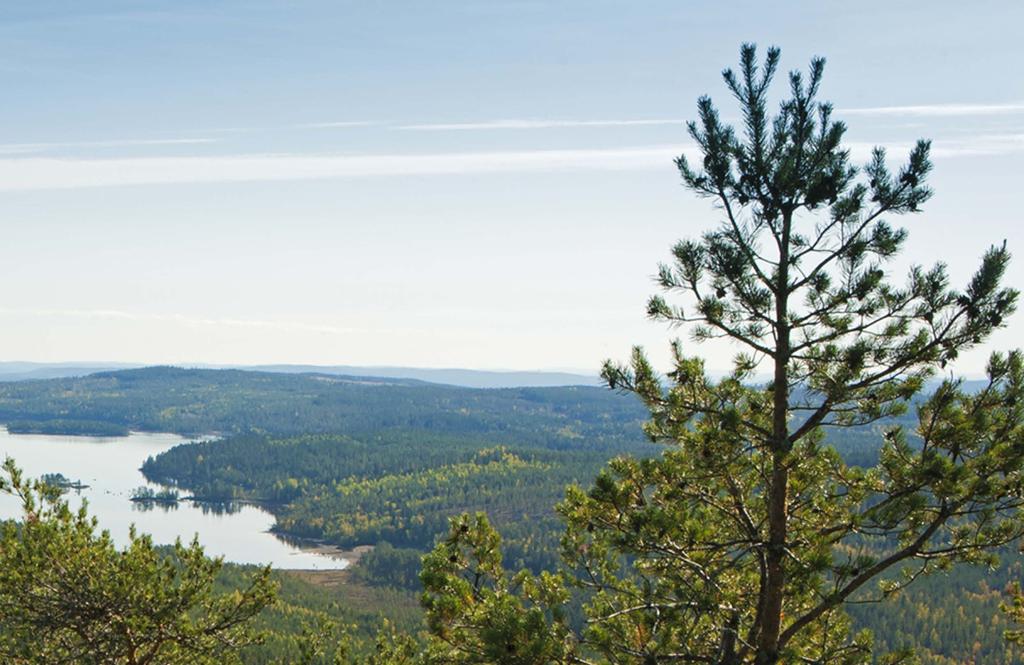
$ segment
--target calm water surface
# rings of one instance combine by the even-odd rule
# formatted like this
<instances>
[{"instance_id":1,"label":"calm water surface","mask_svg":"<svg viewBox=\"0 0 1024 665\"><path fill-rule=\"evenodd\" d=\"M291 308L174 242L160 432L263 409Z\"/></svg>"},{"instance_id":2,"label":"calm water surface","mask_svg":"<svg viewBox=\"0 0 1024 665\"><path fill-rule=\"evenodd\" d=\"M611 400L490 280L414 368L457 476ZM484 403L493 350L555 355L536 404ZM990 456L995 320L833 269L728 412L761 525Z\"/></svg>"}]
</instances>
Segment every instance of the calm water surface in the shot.
<instances>
[{"instance_id":1,"label":"calm water surface","mask_svg":"<svg viewBox=\"0 0 1024 665\"><path fill-rule=\"evenodd\" d=\"M172 543L179 537L187 543L196 533L208 556L222 556L228 561L250 564L267 564L284 569L337 569L345 567L347 562L302 550L284 542L268 531L275 521L271 514L253 505L236 505L228 512L181 500L176 507L146 506L130 501L131 491L140 486L161 487L147 482L139 469L144 460L188 440L174 434L134 433L127 437L108 438L10 434L0 425L0 457L12 456L28 478L57 473L91 486L78 492L71 491L64 495L75 508L83 498L88 501L89 513L97 517L100 527L109 531L119 547L127 543L130 524L135 524L137 532L150 534L156 544ZM0 518L17 518L21 516L20 503L13 497L0 493Z\"/></svg>"}]
</instances>

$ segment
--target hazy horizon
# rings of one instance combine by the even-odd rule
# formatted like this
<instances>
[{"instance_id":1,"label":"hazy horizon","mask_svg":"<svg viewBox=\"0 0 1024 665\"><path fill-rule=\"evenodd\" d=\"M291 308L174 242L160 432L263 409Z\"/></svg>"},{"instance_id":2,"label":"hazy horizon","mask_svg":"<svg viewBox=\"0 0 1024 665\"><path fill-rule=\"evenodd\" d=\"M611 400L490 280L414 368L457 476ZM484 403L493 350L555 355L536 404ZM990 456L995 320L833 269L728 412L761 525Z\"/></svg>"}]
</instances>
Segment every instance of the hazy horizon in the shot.
<instances>
[{"instance_id":1,"label":"hazy horizon","mask_svg":"<svg viewBox=\"0 0 1024 665\"><path fill-rule=\"evenodd\" d=\"M387 364L365 365L342 363L325 364L317 363L250 363L246 364L195 362L168 363L127 361L84 360L42 361L16 359L11 360L0 360L0 367L12 365L82 367L116 367L137 368L163 366L173 366L185 368L253 368L278 366L285 367L312 367L327 368L348 367L366 369L408 369L432 371L463 371L470 372L540 374L572 374L597 377L600 371L600 367L589 370L585 368L538 368L518 369L503 367L473 367L402 365Z\"/></svg>"}]
</instances>

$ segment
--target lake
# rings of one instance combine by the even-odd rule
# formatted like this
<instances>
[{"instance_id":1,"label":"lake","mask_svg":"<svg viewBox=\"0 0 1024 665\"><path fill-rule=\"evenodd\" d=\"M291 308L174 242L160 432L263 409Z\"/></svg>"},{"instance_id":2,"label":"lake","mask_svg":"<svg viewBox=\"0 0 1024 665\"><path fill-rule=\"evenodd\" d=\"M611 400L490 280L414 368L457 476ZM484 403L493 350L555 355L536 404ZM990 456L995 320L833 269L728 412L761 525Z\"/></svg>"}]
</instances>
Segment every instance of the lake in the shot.
<instances>
[{"instance_id":1,"label":"lake","mask_svg":"<svg viewBox=\"0 0 1024 665\"><path fill-rule=\"evenodd\" d=\"M179 501L176 508L157 505L145 506L130 500L133 490L141 486L162 489L157 485L148 483L139 469L143 461L188 440L174 434L133 432L127 437L105 438L93 437L10 434L0 425L0 457L12 456L27 478L35 478L48 473L59 473L72 480L91 486L80 491L72 490L64 495L75 508L83 498L87 500L89 513L97 518L100 528L108 530L119 547L127 544L130 525L135 524L137 532L150 534L156 544L172 544L177 537L187 544L196 533L208 556L223 556L226 561L248 564L268 564L281 569L340 569L347 565L346 561L307 551L285 542L268 531L275 522L270 513L254 505L233 504L228 511L189 501ZM0 518L21 518L20 502L14 497L0 493Z\"/></svg>"}]
</instances>

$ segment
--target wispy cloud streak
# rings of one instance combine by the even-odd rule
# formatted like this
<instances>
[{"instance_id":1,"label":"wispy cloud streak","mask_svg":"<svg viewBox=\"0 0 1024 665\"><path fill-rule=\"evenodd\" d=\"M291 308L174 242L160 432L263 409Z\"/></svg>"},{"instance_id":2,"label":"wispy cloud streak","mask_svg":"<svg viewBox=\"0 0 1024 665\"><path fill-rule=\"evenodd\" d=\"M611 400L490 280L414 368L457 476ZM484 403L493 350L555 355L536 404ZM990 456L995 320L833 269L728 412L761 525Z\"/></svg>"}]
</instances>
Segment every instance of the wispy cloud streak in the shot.
<instances>
[{"instance_id":1,"label":"wispy cloud streak","mask_svg":"<svg viewBox=\"0 0 1024 665\"><path fill-rule=\"evenodd\" d=\"M932 142L931 154L932 158L941 159L1018 154L1024 152L1024 134L983 134L960 139L937 139ZM913 142L894 142L879 144L873 144L865 142L848 142L843 145L851 150L852 159L859 162L867 161L875 147L883 147L887 152L888 158L898 162L904 159L914 147Z\"/></svg>"},{"instance_id":2,"label":"wispy cloud streak","mask_svg":"<svg viewBox=\"0 0 1024 665\"><path fill-rule=\"evenodd\" d=\"M337 155L272 154L223 155L179 157L85 158L23 157L0 159L0 191L63 189L142 185L306 180L409 176L478 175L521 172L628 171L671 168L672 160L681 154L693 159L697 154L696 146L664 144L603 149L537 150L419 154ZM954 140L935 140L932 154L939 159L1024 153L1024 134L985 134ZM862 162L868 159L875 144L854 142L847 144L855 161ZM884 143L893 161L903 159L913 146L909 143Z\"/></svg>"},{"instance_id":3,"label":"wispy cloud streak","mask_svg":"<svg viewBox=\"0 0 1024 665\"><path fill-rule=\"evenodd\" d=\"M596 127L654 126L663 125L679 125L684 124L685 120L677 119L630 119L608 120L554 120L532 119L502 119L492 121L453 123L432 123L399 125L394 128L400 130L425 131L501 130L524 130L557 128Z\"/></svg>"},{"instance_id":4,"label":"wispy cloud streak","mask_svg":"<svg viewBox=\"0 0 1024 665\"><path fill-rule=\"evenodd\" d=\"M132 185L220 182L273 181L421 175L453 175L543 171L588 170L630 170L667 167L674 157L684 151L684 147L663 145L612 149L549 150L466 153L371 155L303 155L287 154L93 159L43 158L0 159L0 190L62 189Z\"/></svg>"},{"instance_id":5,"label":"wispy cloud streak","mask_svg":"<svg viewBox=\"0 0 1024 665\"><path fill-rule=\"evenodd\" d=\"M840 108L835 111L840 115L881 116L951 117L995 115L1003 115L1024 113L1024 101L1013 103L985 104L959 104L955 103L945 104L894 106L854 108Z\"/></svg>"}]
</instances>

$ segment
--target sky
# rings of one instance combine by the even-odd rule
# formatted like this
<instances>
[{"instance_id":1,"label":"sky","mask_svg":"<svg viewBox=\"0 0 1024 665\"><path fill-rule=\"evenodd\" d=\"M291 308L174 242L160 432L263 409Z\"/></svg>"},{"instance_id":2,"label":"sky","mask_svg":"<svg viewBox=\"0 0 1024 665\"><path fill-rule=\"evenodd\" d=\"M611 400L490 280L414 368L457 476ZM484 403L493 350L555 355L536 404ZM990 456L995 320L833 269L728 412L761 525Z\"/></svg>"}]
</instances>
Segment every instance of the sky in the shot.
<instances>
[{"instance_id":1,"label":"sky","mask_svg":"<svg viewBox=\"0 0 1024 665\"><path fill-rule=\"evenodd\" d=\"M245 364L300 363L596 372L604 358L621 359L638 343L664 364L668 340L687 333L645 320L653 276L673 243L717 225L718 212L682 188L672 159L692 147L684 130L700 95L711 94L727 120L736 117L719 73L736 63L741 42L781 46L783 69L804 69L814 55L828 58L822 96L834 103L856 160L863 161L872 145L886 145L895 160L919 138L934 139L934 197L918 215L890 220L910 230L906 253L893 268L895 276L912 263L946 262L956 282L965 282L986 247L1004 240L1021 258L1010 269L1009 282L1024 287L1024 234L1019 196L1024 162L1023 4L1018 2L842 3L528 1L460 2L73 1L0 4L0 229L0 360ZM977 375L989 351L1019 345L1024 315L1019 315L984 348L963 357L957 371ZM706 355L711 369L727 368L730 348L688 345L687 351Z\"/></svg>"}]
</instances>

